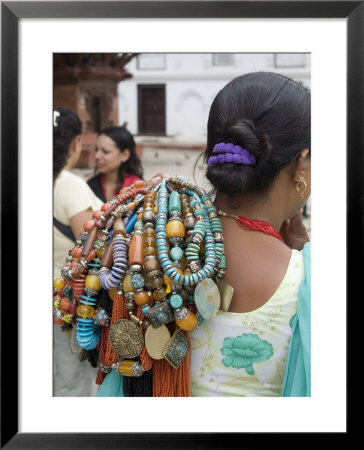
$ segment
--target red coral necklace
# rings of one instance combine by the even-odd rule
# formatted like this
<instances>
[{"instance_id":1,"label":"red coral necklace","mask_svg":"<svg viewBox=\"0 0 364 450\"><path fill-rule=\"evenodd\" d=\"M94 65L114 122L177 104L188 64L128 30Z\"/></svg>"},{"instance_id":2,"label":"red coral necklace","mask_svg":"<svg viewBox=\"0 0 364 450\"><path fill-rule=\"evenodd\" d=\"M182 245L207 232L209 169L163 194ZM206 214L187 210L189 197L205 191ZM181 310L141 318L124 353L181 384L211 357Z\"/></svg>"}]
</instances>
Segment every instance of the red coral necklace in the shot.
<instances>
[{"instance_id":1,"label":"red coral necklace","mask_svg":"<svg viewBox=\"0 0 364 450\"><path fill-rule=\"evenodd\" d=\"M236 216L232 214L228 214L221 210L218 210L218 215L234 218L240 227L249 230L259 231L275 237L282 241L283 240L279 233L274 229L272 225L265 221L255 219L251 219L243 216Z\"/></svg>"}]
</instances>

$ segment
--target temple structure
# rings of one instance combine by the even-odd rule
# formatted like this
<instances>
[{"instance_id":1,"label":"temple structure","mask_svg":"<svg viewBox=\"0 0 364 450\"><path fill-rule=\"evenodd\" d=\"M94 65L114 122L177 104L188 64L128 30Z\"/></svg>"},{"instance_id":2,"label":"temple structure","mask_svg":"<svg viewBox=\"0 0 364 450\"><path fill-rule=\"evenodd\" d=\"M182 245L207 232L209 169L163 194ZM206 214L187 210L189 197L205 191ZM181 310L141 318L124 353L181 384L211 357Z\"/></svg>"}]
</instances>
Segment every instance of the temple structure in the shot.
<instances>
[{"instance_id":1,"label":"temple structure","mask_svg":"<svg viewBox=\"0 0 364 450\"><path fill-rule=\"evenodd\" d=\"M126 64L137 55L129 53L54 53L53 62L53 107L63 107L73 110L80 118L82 122L84 135L84 149L78 165L93 166L93 152L88 151L94 147L96 135L102 128L112 125L119 125L118 106L118 83L133 76L125 68Z\"/></svg>"}]
</instances>

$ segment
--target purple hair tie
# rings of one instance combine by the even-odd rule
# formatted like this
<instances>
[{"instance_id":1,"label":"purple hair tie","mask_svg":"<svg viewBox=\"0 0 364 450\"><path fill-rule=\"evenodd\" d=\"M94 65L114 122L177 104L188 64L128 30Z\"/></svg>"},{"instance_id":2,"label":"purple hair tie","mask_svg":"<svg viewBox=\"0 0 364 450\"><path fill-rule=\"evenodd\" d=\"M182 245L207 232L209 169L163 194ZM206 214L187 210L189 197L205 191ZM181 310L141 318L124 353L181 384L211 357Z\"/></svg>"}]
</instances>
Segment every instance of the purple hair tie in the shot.
<instances>
[{"instance_id":1,"label":"purple hair tie","mask_svg":"<svg viewBox=\"0 0 364 450\"><path fill-rule=\"evenodd\" d=\"M217 143L212 152L213 155L208 159L208 166L217 165L215 164L232 163L246 165L254 166L256 163L256 157L247 150L237 145L230 143Z\"/></svg>"}]
</instances>

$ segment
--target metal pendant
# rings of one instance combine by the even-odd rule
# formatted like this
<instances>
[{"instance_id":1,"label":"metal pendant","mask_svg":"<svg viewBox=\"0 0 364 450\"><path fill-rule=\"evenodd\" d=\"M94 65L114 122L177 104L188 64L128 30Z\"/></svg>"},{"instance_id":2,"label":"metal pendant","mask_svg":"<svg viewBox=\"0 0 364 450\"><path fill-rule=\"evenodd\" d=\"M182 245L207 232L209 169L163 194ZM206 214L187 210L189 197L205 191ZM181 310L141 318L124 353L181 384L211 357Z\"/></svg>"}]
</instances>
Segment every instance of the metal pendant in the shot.
<instances>
[{"instance_id":1,"label":"metal pendant","mask_svg":"<svg viewBox=\"0 0 364 450\"><path fill-rule=\"evenodd\" d=\"M122 319L117 321L111 326L109 334L109 339L110 343L113 348L119 355L129 359L137 357L141 352L144 346L144 340L143 335L139 328L131 321L126 319Z\"/></svg>"},{"instance_id":2,"label":"metal pendant","mask_svg":"<svg viewBox=\"0 0 364 450\"><path fill-rule=\"evenodd\" d=\"M195 303L198 310L201 315L204 319L210 319L216 316L217 312L220 307L220 294L219 290L214 281L209 278L206 278L198 283L195 290Z\"/></svg>"},{"instance_id":3,"label":"metal pendant","mask_svg":"<svg viewBox=\"0 0 364 450\"><path fill-rule=\"evenodd\" d=\"M171 338L170 332L167 327L163 325L155 329L151 324L147 329L145 333L145 346L148 353L153 359L159 360L164 358L164 351L169 342Z\"/></svg>"},{"instance_id":4,"label":"metal pendant","mask_svg":"<svg viewBox=\"0 0 364 450\"><path fill-rule=\"evenodd\" d=\"M147 314L148 317L153 327L156 328L171 322L175 319L174 318L172 310L167 301L164 301L150 309Z\"/></svg>"},{"instance_id":5,"label":"metal pendant","mask_svg":"<svg viewBox=\"0 0 364 450\"><path fill-rule=\"evenodd\" d=\"M188 341L180 330L176 330L166 348L164 352L164 358L176 369L178 369L189 350L189 345Z\"/></svg>"},{"instance_id":6,"label":"metal pendant","mask_svg":"<svg viewBox=\"0 0 364 450\"><path fill-rule=\"evenodd\" d=\"M217 286L219 290L221 299L220 310L227 312L229 309L232 299L234 292L234 288L224 281L220 279L219 279L217 283Z\"/></svg>"}]
</instances>

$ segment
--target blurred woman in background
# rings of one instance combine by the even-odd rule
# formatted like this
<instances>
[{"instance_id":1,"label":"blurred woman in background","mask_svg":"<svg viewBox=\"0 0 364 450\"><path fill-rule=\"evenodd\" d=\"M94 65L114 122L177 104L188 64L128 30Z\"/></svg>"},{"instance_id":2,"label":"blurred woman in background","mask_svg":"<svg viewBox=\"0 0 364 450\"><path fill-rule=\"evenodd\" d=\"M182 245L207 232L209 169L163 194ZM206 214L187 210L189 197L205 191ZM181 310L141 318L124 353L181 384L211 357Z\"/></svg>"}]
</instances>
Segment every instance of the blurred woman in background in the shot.
<instances>
[{"instance_id":1,"label":"blurred woman in background","mask_svg":"<svg viewBox=\"0 0 364 450\"><path fill-rule=\"evenodd\" d=\"M100 131L97 137L95 158L97 175L88 180L88 184L100 200L106 202L119 193L120 189L124 187L128 187L136 181L143 178L143 171L141 161L136 152L136 146L132 135L125 127L117 126L111 126Z\"/></svg>"}]
</instances>

